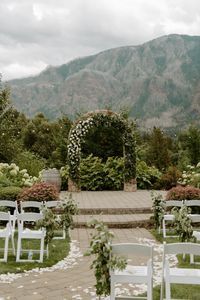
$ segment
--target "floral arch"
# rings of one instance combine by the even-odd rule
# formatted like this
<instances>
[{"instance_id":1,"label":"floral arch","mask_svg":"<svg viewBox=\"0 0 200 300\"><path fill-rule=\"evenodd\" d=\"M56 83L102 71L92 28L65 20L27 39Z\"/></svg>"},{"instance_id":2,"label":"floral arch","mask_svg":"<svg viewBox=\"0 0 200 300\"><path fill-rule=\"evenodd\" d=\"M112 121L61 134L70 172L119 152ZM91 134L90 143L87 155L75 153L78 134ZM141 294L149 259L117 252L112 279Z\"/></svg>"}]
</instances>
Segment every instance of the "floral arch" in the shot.
<instances>
[{"instance_id":1,"label":"floral arch","mask_svg":"<svg viewBox=\"0 0 200 300\"><path fill-rule=\"evenodd\" d=\"M68 188L70 192L80 191L80 170L81 148L81 142L92 127L101 125L102 124L115 128L122 132L123 142L123 151L125 160L124 169L124 191L136 191L136 163L135 142L135 138L132 129L129 124L128 121L121 117L120 115L109 110L98 110L96 111L90 112L82 116L74 125L70 131L69 135L68 148L68 155L69 175Z\"/></svg>"}]
</instances>

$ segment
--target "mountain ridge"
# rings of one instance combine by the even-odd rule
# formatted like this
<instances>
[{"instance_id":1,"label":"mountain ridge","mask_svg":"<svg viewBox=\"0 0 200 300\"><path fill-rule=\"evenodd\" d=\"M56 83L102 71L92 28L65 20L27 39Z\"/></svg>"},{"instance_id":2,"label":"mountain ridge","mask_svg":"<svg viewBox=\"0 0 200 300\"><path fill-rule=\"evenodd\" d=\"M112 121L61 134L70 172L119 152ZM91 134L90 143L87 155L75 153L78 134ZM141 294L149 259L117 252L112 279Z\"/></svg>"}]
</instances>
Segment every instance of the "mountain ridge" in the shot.
<instances>
[{"instance_id":1,"label":"mountain ridge","mask_svg":"<svg viewBox=\"0 0 200 300\"><path fill-rule=\"evenodd\" d=\"M131 117L137 119L140 124L145 127L159 126L166 128L187 126L189 122L196 122L199 126L200 98L200 37L174 34L161 37L137 46L125 46L106 50L94 55L78 58L60 66L47 68L38 75L22 79L15 79L8 82L11 88L11 94L12 100L17 109L30 116L42 111L50 118L55 118L64 113L72 117L78 112L82 112L109 107L118 112L123 107L129 107Z\"/></svg>"}]
</instances>

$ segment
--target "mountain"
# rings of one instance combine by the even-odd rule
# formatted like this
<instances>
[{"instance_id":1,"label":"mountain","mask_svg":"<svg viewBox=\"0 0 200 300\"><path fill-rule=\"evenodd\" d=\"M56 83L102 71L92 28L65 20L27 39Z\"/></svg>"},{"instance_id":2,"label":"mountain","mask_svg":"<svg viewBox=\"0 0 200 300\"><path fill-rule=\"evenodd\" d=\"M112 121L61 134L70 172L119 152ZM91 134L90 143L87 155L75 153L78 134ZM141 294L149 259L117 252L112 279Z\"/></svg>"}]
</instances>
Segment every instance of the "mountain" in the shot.
<instances>
[{"instance_id":1,"label":"mountain","mask_svg":"<svg viewBox=\"0 0 200 300\"><path fill-rule=\"evenodd\" d=\"M57 67L49 67L37 76L8 81L11 88L11 98L16 108L29 116L34 116L37 112L42 112L50 118L55 118L65 113L69 116L73 116L77 113L98 109L110 108L116 111L127 107L130 111L130 116L138 120L139 124L147 127L158 126L166 128L183 127L194 121L200 126L200 36L174 35L176 34L161 37L138 46L129 46L112 49L90 56L77 59Z\"/></svg>"}]
</instances>

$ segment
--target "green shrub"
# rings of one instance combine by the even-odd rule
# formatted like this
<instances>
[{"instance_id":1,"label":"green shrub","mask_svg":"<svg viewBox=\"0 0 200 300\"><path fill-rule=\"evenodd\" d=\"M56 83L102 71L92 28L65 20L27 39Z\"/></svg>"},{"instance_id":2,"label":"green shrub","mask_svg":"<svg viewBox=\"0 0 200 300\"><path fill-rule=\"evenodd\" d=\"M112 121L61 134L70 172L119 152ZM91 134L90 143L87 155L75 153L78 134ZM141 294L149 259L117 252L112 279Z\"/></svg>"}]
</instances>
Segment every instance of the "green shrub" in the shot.
<instances>
[{"instance_id":1,"label":"green shrub","mask_svg":"<svg viewBox=\"0 0 200 300\"><path fill-rule=\"evenodd\" d=\"M69 171L69 169L68 165L61 167L60 171L61 181L61 190L67 190L68 188Z\"/></svg>"},{"instance_id":2,"label":"green shrub","mask_svg":"<svg viewBox=\"0 0 200 300\"><path fill-rule=\"evenodd\" d=\"M199 188L195 188L191 186L185 186L187 187L182 186L178 186L169 190L166 196L166 200L192 200L196 199L199 200L200 198L200 190Z\"/></svg>"},{"instance_id":3,"label":"green shrub","mask_svg":"<svg viewBox=\"0 0 200 300\"><path fill-rule=\"evenodd\" d=\"M119 158L113 157L108 157L108 158L105 164L104 165L104 170L105 174L104 181L105 181L104 188L106 190L121 190L123 187L124 178L123 174L124 170L124 159L123 157Z\"/></svg>"},{"instance_id":4,"label":"green shrub","mask_svg":"<svg viewBox=\"0 0 200 300\"><path fill-rule=\"evenodd\" d=\"M92 153L91 155L90 155L86 158L82 159L80 164L81 184L81 188L87 190L94 190L92 191L99 190L103 190L104 188L105 173L104 172L104 166L101 159L97 157L93 157Z\"/></svg>"},{"instance_id":5,"label":"green shrub","mask_svg":"<svg viewBox=\"0 0 200 300\"><path fill-rule=\"evenodd\" d=\"M170 166L166 172L161 177L158 183L157 188L159 188L168 190L172 188L173 187L177 186L177 183L180 178L181 174L181 172L174 166Z\"/></svg>"},{"instance_id":6,"label":"green shrub","mask_svg":"<svg viewBox=\"0 0 200 300\"><path fill-rule=\"evenodd\" d=\"M137 164L137 173L136 171L137 177L137 186L141 189L146 189L150 188L156 183L158 179L160 179L162 173L156 168L154 167L150 167L143 161L138 161Z\"/></svg>"},{"instance_id":7,"label":"green shrub","mask_svg":"<svg viewBox=\"0 0 200 300\"><path fill-rule=\"evenodd\" d=\"M45 159L40 158L36 155L35 154L28 151L25 151L18 154L15 159L15 163L19 166L20 169L26 169L28 173L32 176L34 176L38 177L40 171L45 168Z\"/></svg>"},{"instance_id":8,"label":"green shrub","mask_svg":"<svg viewBox=\"0 0 200 300\"><path fill-rule=\"evenodd\" d=\"M19 195L18 198L18 200L23 201L50 201L57 200L59 195L58 196L58 192L55 186L54 185L42 182L41 183L37 183L32 186L33 187L23 189Z\"/></svg>"},{"instance_id":9,"label":"green shrub","mask_svg":"<svg viewBox=\"0 0 200 300\"><path fill-rule=\"evenodd\" d=\"M20 187L12 186L8 186L10 187L0 187L0 199L3 200L10 200L15 201L22 190Z\"/></svg>"}]
</instances>

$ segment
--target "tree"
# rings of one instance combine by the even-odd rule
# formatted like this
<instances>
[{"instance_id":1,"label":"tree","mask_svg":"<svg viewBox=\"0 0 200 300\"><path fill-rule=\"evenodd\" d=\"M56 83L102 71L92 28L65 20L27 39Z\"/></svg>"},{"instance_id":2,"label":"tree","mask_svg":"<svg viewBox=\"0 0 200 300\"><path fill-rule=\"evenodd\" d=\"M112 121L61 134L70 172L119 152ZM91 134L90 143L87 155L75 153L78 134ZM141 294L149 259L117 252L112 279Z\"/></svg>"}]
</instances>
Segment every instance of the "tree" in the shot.
<instances>
[{"instance_id":1,"label":"tree","mask_svg":"<svg viewBox=\"0 0 200 300\"><path fill-rule=\"evenodd\" d=\"M159 128L154 127L149 140L149 147L147 157L148 163L155 166L156 167L160 170L164 170L168 168L171 163L170 152L171 145L172 143L171 138L165 135L163 131Z\"/></svg>"},{"instance_id":2,"label":"tree","mask_svg":"<svg viewBox=\"0 0 200 300\"><path fill-rule=\"evenodd\" d=\"M33 119L29 121L23 132L23 138L22 136L23 143L26 149L38 155L42 158L46 159L49 166L56 167L60 167L66 163L67 155L67 144L68 134L71 127L71 121L65 116L54 122L50 122L42 113L38 113Z\"/></svg>"},{"instance_id":3,"label":"tree","mask_svg":"<svg viewBox=\"0 0 200 300\"><path fill-rule=\"evenodd\" d=\"M199 161L200 163L200 129L193 125L191 125L188 129L179 135L179 140L182 151L183 150L187 151L188 157L192 165L196 165Z\"/></svg>"},{"instance_id":4,"label":"tree","mask_svg":"<svg viewBox=\"0 0 200 300\"><path fill-rule=\"evenodd\" d=\"M10 91L8 87L4 87L1 81L1 76L0 79L0 161L5 162L11 162L15 156L20 150L20 139L21 131L27 121L24 115L20 113L15 109L12 106L10 102Z\"/></svg>"}]
</instances>

